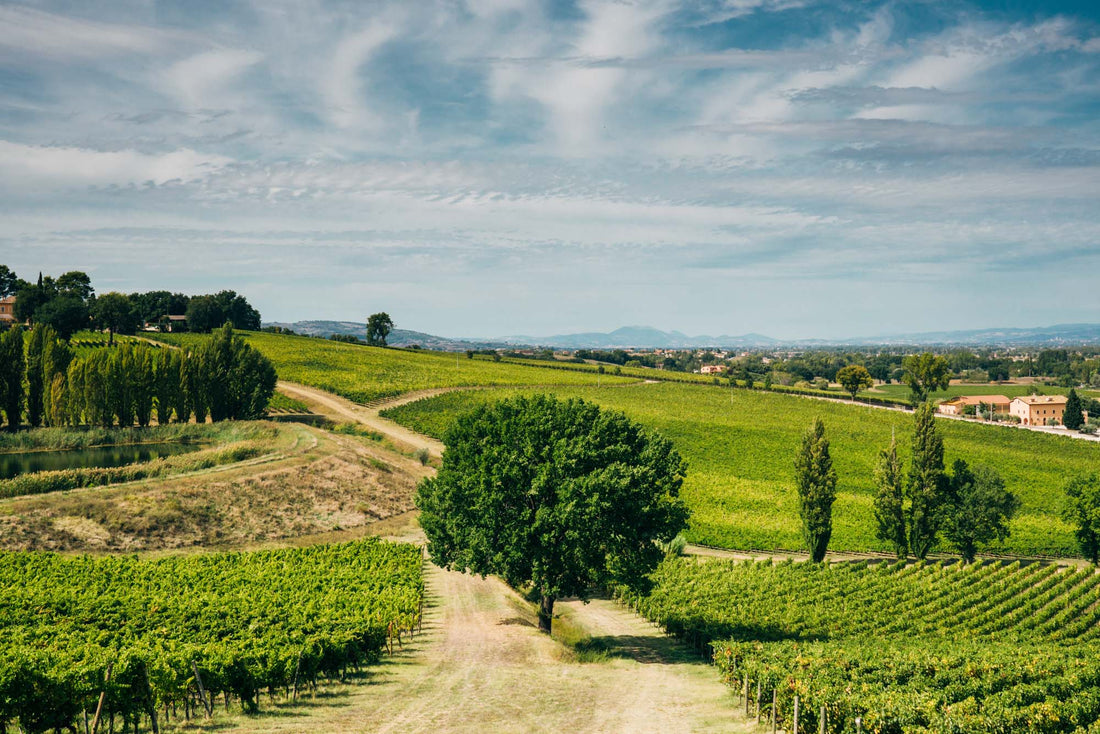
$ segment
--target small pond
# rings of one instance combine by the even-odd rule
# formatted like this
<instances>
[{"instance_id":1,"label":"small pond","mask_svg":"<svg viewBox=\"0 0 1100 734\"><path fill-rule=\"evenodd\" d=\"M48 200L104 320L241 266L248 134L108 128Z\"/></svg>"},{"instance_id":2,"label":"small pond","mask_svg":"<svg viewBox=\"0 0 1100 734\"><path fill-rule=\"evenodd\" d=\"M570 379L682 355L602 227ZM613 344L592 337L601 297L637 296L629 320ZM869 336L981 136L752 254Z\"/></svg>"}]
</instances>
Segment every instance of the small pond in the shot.
<instances>
[{"instance_id":1,"label":"small pond","mask_svg":"<svg viewBox=\"0 0 1100 734\"><path fill-rule=\"evenodd\" d=\"M207 445L203 443L191 443L171 442L134 445L108 446L58 451L49 451L0 454L0 480L9 479L22 474L46 471L100 467L116 467L145 462L174 455L197 451Z\"/></svg>"}]
</instances>

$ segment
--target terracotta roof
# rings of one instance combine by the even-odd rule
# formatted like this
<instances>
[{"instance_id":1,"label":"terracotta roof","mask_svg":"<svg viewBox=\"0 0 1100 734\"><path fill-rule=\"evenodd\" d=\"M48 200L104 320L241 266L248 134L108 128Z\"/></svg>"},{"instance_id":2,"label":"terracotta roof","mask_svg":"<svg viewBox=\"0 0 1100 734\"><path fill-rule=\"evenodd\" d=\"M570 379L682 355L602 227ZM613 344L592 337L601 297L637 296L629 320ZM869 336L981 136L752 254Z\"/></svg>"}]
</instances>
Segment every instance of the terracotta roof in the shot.
<instances>
[{"instance_id":1,"label":"terracotta roof","mask_svg":"<svg viewBox=\"0 0 1100 734\"><path fill-rule=\"evenodd\" d=\"M1030 405L1039 404L1063 404L1069 401L1065 395L1029 395L1027 396L1020 396L1015 399Z\"/></svg>"},{"instance_id":2,"label":"terracotta roof","mask_svg":"<svg viewBox=\"0 0 1100 734\"><path fill-rule=\"evenodd\" d=\"M957 396L941 403L947 405L978 405L979 403L990 404L1008 404L1012 401L1007 397L1002 395L982 395L980 396Z\"/></svg>"}]
</instances>

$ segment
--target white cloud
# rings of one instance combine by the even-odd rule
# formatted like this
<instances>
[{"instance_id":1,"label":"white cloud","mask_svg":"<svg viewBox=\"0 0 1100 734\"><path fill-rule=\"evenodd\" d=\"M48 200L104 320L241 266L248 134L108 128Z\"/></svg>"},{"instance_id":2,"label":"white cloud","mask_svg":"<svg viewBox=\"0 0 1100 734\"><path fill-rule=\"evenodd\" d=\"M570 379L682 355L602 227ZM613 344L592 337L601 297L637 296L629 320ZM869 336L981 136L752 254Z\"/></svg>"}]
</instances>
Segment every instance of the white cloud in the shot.
<instances>
[{"instance_id":1,"label":"white cloud","mask_svg":"<svg viewBox=\"0 0 1100 734\"><path fill-rule=\"evenodd\" d=\"M184 107L191 110L221 106L225 101L218 95L244 71L264 58L263 54L254 51L235 49L215 49L194 55L175 63L164 72L165 83Z\"/></svg>"},{"instance_id":2,"label":"white cloud","mask_svg":"<svg viewBox=\"0 0 1100 734\"><path fill-rule=\"evenodd\" d=\"M126 54L155 54L163 51L166 45L186 39L186 35L143 26L110 24L52 14L27 8L0 6L0 48L5 48L24 54L62 60L78 60Z\"/></svg>"},{"instance_id":3,"label":"white cloud","mask_svg":"<svg viewBox=\"0 0 1100 734\"><path fill-rule=\"evenodd\" d=\"M32 146L0 141L0 186L21 191L31 188L61 189L94 185L123 185L148 183L163 184L175 180L188 181L207 175L231 162L228 157L203 154L187 148L157 155L144 154L131 150L105 152L72 147Z\"/></svg>"},{"instance_id":4,"label":"white cloud","mask_svg":"<svg viewBox=\"0 0 1100 734\"><path fill-rule=\"evenodd\" d=\"M367 103L363 75L364 67L374 53L386 43L396 37L398 29L386 22L372 22L360 31L341 40L333 53L330 67L324 72L325 76L321 81L329 120L339 128L365 131L377 131L384 125L383 115Z\"/></svg>"}]
</instances>

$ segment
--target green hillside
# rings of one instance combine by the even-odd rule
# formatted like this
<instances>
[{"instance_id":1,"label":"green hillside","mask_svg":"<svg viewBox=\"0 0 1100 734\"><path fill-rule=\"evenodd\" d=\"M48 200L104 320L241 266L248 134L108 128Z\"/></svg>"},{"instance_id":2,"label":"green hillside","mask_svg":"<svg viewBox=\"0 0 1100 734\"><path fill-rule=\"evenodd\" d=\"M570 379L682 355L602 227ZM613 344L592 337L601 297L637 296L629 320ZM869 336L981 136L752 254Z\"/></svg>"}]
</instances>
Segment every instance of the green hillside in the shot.
<instances>
[{"instance_id":1,"label":"green hillside","mask_svg":"<svg viewBox=\"0 0 1100 734\"><path fill-rule=\"evenodd\" d=\"M449 387L551 385L629 384L637 379L493 361L483 355L470 359L465 354L377 348L306 337L257 332L240 332L244 337L272 361L280 378L326 390L363 403L416 390ZM187 345L204 337L197 334L160 334L155 337L170 344Z\"/></svg>"},{"instance_id":2,"label":"green hillside","mask_svg":"<svg viewBox=\"0 0 1100 734\"><path fill-rule=\"evenodd\" d=\"M801 545L793 485L793 460L802 433L817 415L825 422L839 479L831 549L838 551L889 550L874 537L872 513L873 468L877 453L896 431L903 455L907 454L913 419L909 413L753 391L721 389L661 383L609 389L585 388L556 389L558 396L580 396L620 410L672 439L689 463L689 474L682 493L694 512L688 537L693 542L730 548L799 549ZM938 423L946 442L948 463L957 458L995 468L1022 501L1022 511L1012 525L1013 536L993 550L1017 554L1075 555L1076 549L1071 529L1060 517L1065 482L1074 475L1100 466L1100 444L1002 426L993 426L943 420ZM514 391L495 390L448 394L387 411L385 415L413 429L439 437L458 413Z\"/></svg>"}]
</instances>

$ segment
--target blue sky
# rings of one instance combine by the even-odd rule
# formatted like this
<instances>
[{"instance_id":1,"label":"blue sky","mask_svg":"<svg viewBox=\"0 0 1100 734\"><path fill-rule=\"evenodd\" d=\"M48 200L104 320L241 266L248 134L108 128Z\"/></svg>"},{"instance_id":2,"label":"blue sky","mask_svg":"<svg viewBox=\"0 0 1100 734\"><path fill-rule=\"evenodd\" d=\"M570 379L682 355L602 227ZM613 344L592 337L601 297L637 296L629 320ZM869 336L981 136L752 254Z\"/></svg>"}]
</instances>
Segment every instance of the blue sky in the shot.
<instances>
[{"instance_id":1,"label":"blue sky","mask_svg":"<svg viewBox=\"0 0 1100 734\"><path fill-rule=\"evenodd\" d=\"M1080 2L815 2L807 0L312 2L308 0L0 3L0 259L25 277L77 268L89 272L100 291L237 289L270 320L355 319L386 309L399 326L451 335L547 334L642 324L688 332L834 338L892 332L1100 320L1100 4Z\"/></svg>"}]
</instances>

